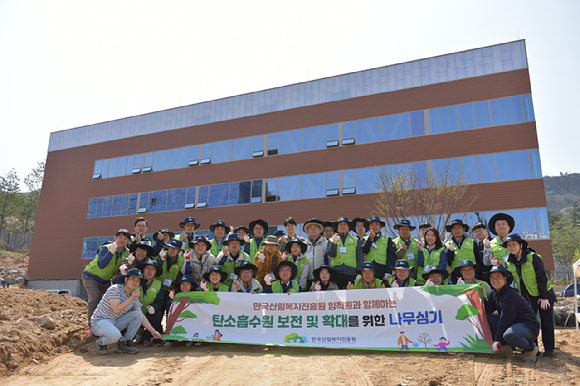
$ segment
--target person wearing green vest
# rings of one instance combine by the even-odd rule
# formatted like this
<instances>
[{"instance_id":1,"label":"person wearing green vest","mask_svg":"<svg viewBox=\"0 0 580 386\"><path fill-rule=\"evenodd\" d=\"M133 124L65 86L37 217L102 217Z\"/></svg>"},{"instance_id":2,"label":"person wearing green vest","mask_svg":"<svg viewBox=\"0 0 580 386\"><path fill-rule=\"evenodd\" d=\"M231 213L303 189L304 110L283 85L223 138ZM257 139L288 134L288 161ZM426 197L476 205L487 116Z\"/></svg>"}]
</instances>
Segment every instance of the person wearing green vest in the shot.
<instances>
[{"instance_id":1,"label":"person wearing green vest","mask_svg":"<svg viewBox=\"0 0 580 386\"><path fill-rule=\"evenodd\" d=\"M249 261L241 261L234 270L235 275L238 277L233 283L230 290L232 292L245 293L254 294L262 292L262 287L258 281L254 277L258 272L258 268L253 264Z\"/></svg>"},{"instance_id":2,"label":"person wearing green vest","mask_svg":"<svg viewBox=\"0 0 580 386\"><path fill-rule=\"evenodd\" d=\"M502 246L508 249L509 255L506 264L507 269L512 275L518 291L530 305L536 315L539 311L542 338L545 357L553 357L555 344L554 329L554 319L552 306L556 301L556 296L546 272L541 256L535 253L528 245L527 241L521 238L519 234L514 233L507 236Z\"/></svg>"},{"instance_id":3,"label":"person wearing green vest","mask_svg":"<svg viewBox=\"0 0 580 386\"><path fill-rule=\"evenodd\" d=\"M182 241L184 248L182 249L186 250L189 249L189 243L195 240L195 230L199 228L201 224L196 222L195 218L191 217L186 217L183 222L179 223L180 228L185 230L178 236L178 240Z\"/></svg>"},{"instance_id":4,"label":"person wearing green vest","mask_svg":"<svg viewBox=\"0 0 580 386\"><path fill-rule=\"evenodd\" d=\"M425 281L422 276L425 271L425 266L429 266L434 265L443 270L447 269L448 260L447 255L447 250L441 240L440 235L437 229L431 227L424 232L424 242L419 242L417 245L418 250L417 261L418 272L417 275L417 283L420 285L424 285Z\"/></svg>"},{"instance_id":5,"label":"person wearing green vest","mask_svg":"<svg viewBox=\"0 0 580 386\"><path fill-rule=\"evenodd\" d=\"M411 269L407 260L402 259L396 261L394 269L395 274L385 281L385 286L388 288L411 287L416 285L416 281L410 277L410 273Z\"/></svg>"},{"instance_id":6,"label":"person wearing green vest","mask_svg":"<svg viewBox=\"0 0 580 386\"><path fill-rule=\"evenodd\" d=\"M330 238L330 246L328 252L328 256L330 260L330 264L337 272L337 277L336 282L340 289L345 289L349 282L354 282L357 274L357 269L361 268L364 261L364 255L362 251L362 247L359 242L357 237L349 234L351 227L351 223L347 217L340 217L337 221L332 223L332 225L336 233Z\"/></svg>"},{"instance_id":7,"label":"person wearing green vest","mask_svg":"<svg viewBox=\"0 0 580 386\"><path fill-rule=\"evenodd\" d=\"M488 223L488 228L491 233L498 236L491 241L490 246L493 256L490 262L492 266L500 265L504 265L510 253L503 246L506 237L512 232L515 227L515 221L512 216L505 213L495 213L490 219Z\"/></svg>"},{"instance_id":8,"label":"person wearing green vest","mask_svg":"<svg viewBox=\"0 0 580 386\"><path fill-rule=\"evenodd\" d=\"M427 286L441 285L445 285L448 278L448 273L447 269L441 269L437 266L433 265L434 266L426 266L425 271L422 275L422 278L426 281L425 284Z\"/></svg>"},{"instance_id":9,"label":"person wearing green vest","mask_svg":"<svg viewBox=\"0 0 580 386\"><path fill-rule=\"evenodd\" d=\"M356 279L353 283L349 282L346 288L347 290L356 289L376 289L385 288L385 285L382 280L375 278L375 272L376 268L373 262L369 261L364 261L362 267L360 271L361 277Z\"/></svg>"},{"instance_id":10,"label":"person wearing green vest","mask_svg":"<svg viewBox=\"0 0 580 386\"><path fill-rule=\"evenodd\" d=\"M215 236L211 241L211 246L210 250L213 256L218 256L220 252L224 250L226 247L224 243L226 236L227 231L230 229L226 224L225 221L219 220L214 224L210 225L210 230Z\"/></svg>"},{"instance_id":11,"label":"person wearing green vest","mask_svg":"<svg viewBox=\"0 0 580 386\"><path fill-rule=\"evenodd\" d=\"M150 256L158 256L159 252L164 248L169 241L175 237L175 233L171 232L166 228L161 228L158 232L153 234L153 241L155 242L154 246L154 250Z\"/></svg>"},{"instance_id":12,"label":"person wearing green vest","mask_svg":"<svg viewBox=\"0 0 580 386\"><path fill-rule=\"evenodd\" d=\"M82 282L88 296L88 311L89 331L90 329L90 321L93 314L103 295L111 285L111 279L117 272L129 254L127 246L130 241L130 233L125 229L119 229L116 234L113 242L101 246L96 257L85 268L82 275Z\"/></svg>"},{"instance_id":13,"label":"person wearing green vest","mask_svg":"<svg viewBox=\"0 0 580 386\"><path fill-rule=\"evenodd\" d=\"M375 275L376 279L387 279L389 278L384 276L391 273L396 259L396 252L395 245L389 236L381 234L381 229L385 226L385 222L378 217L374 216L369 218L368 222L369 234L363 238L362 252L364 253L364 260L373 262L376 268Z\"/></svg>"},{"instance_id":14,"label":"person wearing green vest","mask_svg":"<svg viewBox=\"0 0 580 386\"><path fill-rule=\"evenodd\" d=\"M264 245L262 245L262 241L264 240L265 234L268 230L268 223L261 219L250 222L249 227L249 231L252 236L246 244L244 250L250 257L254 258L258 252L264 249Z\"/></svg>"},{"instance_id":15,"label":"person wearing green vest","mask_svg":"<svg viewBox=\"0 0 580 386\"><path fill-rule=\"evenodd\" d=\"M469 226L460 219L456 219L452 220L451 224L446 226L446 231L452 233L452 238L444 244L448 249L447 256L449 271L452 275L451 279L452 283L456 282L457 278L454 273L455 268L457 268L461 261L468 260L473 261L479 267L483 267L483 263L482 256L477 243L464 235L469 231ZM476 273L476 278L481 278L482 273L479 269Z\"/></svg>"},{"instance_id":16,"label":"person wearing green vest","mask_svg":"<svg viewBox=\"0 0 580 386\"><path fill-rule=\"evenodd\" d=\"M134 233L131 234L131 243L128 248L130 248L132 244L142 241L147 242L148 245L152 245L150 238L146 234L148 230L148 223L146 219L142 217L138 217L134 223Z\"/></svg>"},{"instance_id":17,"label":"person wearing green vest","mask_svg":"<svg viewBox=\"0 0 580 386\"><path fill-rule=\"evenodd\" d=\"M164 298L164 293L161 280L157 279L162 274L162 270L155 260L146 260L137 264L137 268L143 272L143 278L138 289L140 293L139 299L142 305L141 310L150 323L156 331L162 331L162 320L165 307ZM153 345L151 333L146 329L141 337L144 347Z\"/></svg>"},{"instance_id":18,"label":"person wearing green vest","mask_svg":"<svg viewBox=\"0 0 580 386\"><path fill-rule=\"evenodd\" d=\"M147 241L138 241L130 244L129 247L129 251L130 253L123 263L119 269L120 274L118 274L115 280L115 284L123 284L123 277L129 269L137 267L139 263L148 260L151 256L153 252L153 247L150 246Z\"/></svg>"},{"instance_id":19,"label":"person wearing green vest","mask_svg":"<svg viewBox=\"0 0 580 386\"><path fill-rule=\"evenodd\" d=\"M228 276L221 268L217 266L212 266L210 270L203 275L204 280L200 281L200 287L203 291L210 292L229 292L229 288L224 282Z\"/></svg>"},{"instance_id":20,"label":"person wearing green vest","mask_svg":"<svg viewBox=\"0 0 580 386\"><path fill-rule=\"evenodd\" d=\"M224 283L230 288L233 282L235 274L234 273L235 268L244 262L250 262L252 261L248 254L241 250L241 246L245 244L244 240L240 238L238 234L234 233L230 233L227 238L223 241L224 249L216 256L216 265L220 267L228 276Z\"/></svg>"},{"instance_id":21,"label":"person wearing green vest","mask_svg":"<svg viewBox=\"0 0 580 386\"><path fill-rule=\"evenodd\" d=\"M273 273L276 281L272 281L269 275L265 278L266 282L266 286L264 288L264 293L297 293L302 291L302 289L297 281L294 280L297 274L297 268L295 264L287 260L283 260L274 268Z\"/></svg>"},{"instance_id":22,"label":"person wearing green vest","mask_svg":"<svg viewBox=\"0 0 580 386\"><path fill-rule=\"evenodd\" d=\"M310 291L330 291L339 290L339 286L335 283L335 279L337 272L333 268L328 265L323 264L318 268L313 271L314 281L310 287Z\"/></svg>"},{"instance_id":23,"label":"person wearing green vest","mask_svg":"<svg viewBox=\"0 0 580 386\"><path fill-rule=\"evenodd\" d=\"M410 273L413 278L416 278L417 260L418 250L417 246L418 240L417 240L411 236L411 232L417 228L411 225L410 221L406 219L401 219L393 228L399 232L399 236L393 240L396 250L396 259L404 259L408 261L410 267L416 269Z\"/></svg>"},{"instance_id":24,"label":"person wearing green vest","mask_svg":"<svg viewBox=\"0 0 580 386\"><path fill-rule=\"evenodd\" d=\"M285 246L286 250L282 257L294 263L297 267L297 274L296 278L299 284L302 288L306 288L307 280L309 269L310 260L305 254L307 250L307 246L306 242L301 239L294 239L288 241Z\"/></svg>"},{"instance_id":25,"label":"person wearing green vest","mask_svg":"<svg viewBox=\"0 0 580 386\"><path fill-rule=\"evenodd\" d=\"M476 279L476 272L478 267L470 260L465 260L459 263L461 264L455 269L455 274L458 278L455 284L457 285L474 284L478 284L483 288L479 291L480 293L480 298L487 301L491 288L486 281Z\"/></svg>"},{"instance_id":26,"label":"person wearing green vest","mask_svg":"<svg viewBox=\"0 0 580 386\"><path fill-rule=\"evenodd\" d=\"M187 275L182 275L178 281L178 289L177 291L174 289L169 292L169 296L172 302L175 299L175 295L181 293L193 292L198 290L198 286L195 281L191 276ZM186 347L190 347L194 345L194 343L197 348L203 344L199 342L188 341L184 343ZM168 340L164 344L165 347L170 347L174 345L177 341Z\"/></svg>"},{"instance_id":27,"label":"person wearing green vest","mask_svg":"<svg viewBox=\"0 0 580 386\"><path fill-rule=\"evenodd\" d=\"M166 246L168 251L162 250L157 259L157 264L162 268L162 272L158 279L163 282L164 297L164 301L166 305L166 313L169 314L171 304L171 300L169 297L169 291L174 288L174 282L180 274L180 272L185 262L182 250L183 243L177 239L172 239Z\"/></svg>"}]
</instances>

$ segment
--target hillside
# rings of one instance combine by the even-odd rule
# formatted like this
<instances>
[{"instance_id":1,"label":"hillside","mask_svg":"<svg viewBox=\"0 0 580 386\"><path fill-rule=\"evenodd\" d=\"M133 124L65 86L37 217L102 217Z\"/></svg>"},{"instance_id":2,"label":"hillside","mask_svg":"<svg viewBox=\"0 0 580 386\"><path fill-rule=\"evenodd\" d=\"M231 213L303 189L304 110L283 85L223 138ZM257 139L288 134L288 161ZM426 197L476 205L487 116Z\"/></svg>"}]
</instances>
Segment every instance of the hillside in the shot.
<instances>
[{"instance_id":1,"label":"hillside","mask_svg":"<svg viewBox=\"0 0 580 386\"><path fill-rule=\"evenodd\" d=\"M570 207L573 201L580 202L580 173L566 173L559 176L544 176L544 182L545 186L548 210L555 212L559 212L566 207Z\"/></svg>"}]
</instances>

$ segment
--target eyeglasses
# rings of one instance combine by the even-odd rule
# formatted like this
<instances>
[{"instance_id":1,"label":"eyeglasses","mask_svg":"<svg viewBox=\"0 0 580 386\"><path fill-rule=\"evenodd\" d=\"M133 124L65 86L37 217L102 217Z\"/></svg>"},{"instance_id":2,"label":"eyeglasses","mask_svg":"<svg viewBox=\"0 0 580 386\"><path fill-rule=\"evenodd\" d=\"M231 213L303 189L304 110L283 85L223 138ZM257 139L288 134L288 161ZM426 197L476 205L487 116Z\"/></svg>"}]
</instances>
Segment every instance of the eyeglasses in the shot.
<instances>
[{"instance_id":1,"label":"eyeglasses","mask_svg":"<svg viewBox=\"0 0 580 386\"><path fill-rule=\"evenodd\" d=\"M503 275L502 277L490 277L490 281L500 281L504 280L504 279Z\"/></svg>"}]
</instances>

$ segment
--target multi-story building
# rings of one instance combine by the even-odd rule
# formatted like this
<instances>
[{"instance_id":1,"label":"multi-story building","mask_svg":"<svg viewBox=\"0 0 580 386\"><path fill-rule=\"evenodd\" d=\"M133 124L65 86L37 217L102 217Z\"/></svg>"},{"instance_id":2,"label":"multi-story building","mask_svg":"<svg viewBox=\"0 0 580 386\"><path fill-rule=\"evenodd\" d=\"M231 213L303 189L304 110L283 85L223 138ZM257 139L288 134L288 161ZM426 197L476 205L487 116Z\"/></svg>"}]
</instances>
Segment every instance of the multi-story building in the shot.
<instances>
[{"instance_id":1,"label":"multi-story building","mask_svg":"<svg viewBox=\"0 0 580 386\"><path fill-rule=\"evenodd\" d=\"M65 287L81 295L80 277L84 266L95 256L97 246L110 238L120 228L132 229L137 216L147 217L150 233L164 227L177 232L179 222L191 215L202 225L199 232L204 233L218 219L236 227L262 217L273 227L281 226L285 218L292 215L300 223L312 217L334 221L340 216L370 216L379 190L372 181L382 166L397 165L413 173L432 173L438 165L447 164L469 171L468 180L479 194L465 218L470 224L499 211L511 213L516 221L516 231L524 235L543 257L548 270L554 269L525 45L523 40L321 79L52 133L28 273L30 287Z\"/></svg>"}]
</instances>

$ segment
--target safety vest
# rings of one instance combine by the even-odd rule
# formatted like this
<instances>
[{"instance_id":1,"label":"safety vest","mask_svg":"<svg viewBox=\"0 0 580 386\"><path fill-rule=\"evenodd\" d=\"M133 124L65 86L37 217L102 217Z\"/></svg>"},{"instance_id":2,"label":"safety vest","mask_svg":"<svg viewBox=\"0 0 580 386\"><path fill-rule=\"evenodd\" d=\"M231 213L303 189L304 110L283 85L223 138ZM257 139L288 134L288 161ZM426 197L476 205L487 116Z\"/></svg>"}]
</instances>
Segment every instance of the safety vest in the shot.
<instances>
[{"instance_id":1,"label":"safety vest","mask_svg":"<svg viewBox=\"0 0 580 386\"><path fill-rule=\"evenodd\" d=\"M150 286L145 294L141 285L138 289L141 295L139 299L143 306L141 308L143 313L147 315L147 306L151 305L154 303L157 296L162 289L162 282L158 278L154 278Z\"/></svg>"},{"instance_id":2,"label":"safety vest","mask_svg":"<svg viewBox=\"0 0 580 386\"><path fill-rule=\"evenodd\" d=\"M379 264L386 265L387 257L387 249L388 245L389 237L384 235L381 235L378 240L373 243L376 244L371 246L369 253L365 254L364 259L366 261L370 261L375 262ZM368 241L369 236L365 236L364 239L366 245L367 239Z\"/></svg>"},{"instance_id":3,"label":"safety vest","mask_svg":"<svg viewBox=\"0 0 580 386\"><path fill-rule=\"evenodd\" d=\"M147 245L152 246L151 240L145 235L144 237L147 239L143 239L142 237L141 241L143 241L147 243ZM136 238L136 235L131 235L131 242L135 242Z\"/></svg>"},{"instance_id":4,"label":"safety vest","mask_svg":"<svg viewBox=\"0 0 580 386\"><path fill-rule=\"evenodd\" d=\"M418 266L417 281L422 286L426 281L422 276L425 271L425 266L432 265L440 266L441 255L445 247L441 247L441 248L433 250L429 252L427 248L423 248L424 264L423 266Z\"/></svg>"},{"instance_id":5,"label":"safety vest","mask_svg":"<svg viewBox=\"0 0 580 386\"><path fill-rule=\"evenodd\" d=\"M382 288L383 284L381 280L375 278L373 283L371 285L371 289L378 289ZM355 280L354 287L356 289L366 289L366 288L363 283L363 279L361 278Z\"/></svg>"},{"instance_id":6,"label":"safety vest","mask_svg":"<svg viewBox=\"0 0 580 386\"><path fill-rule=\"evenodd\" d=\"M294 261L294 259L291 255L288 259L292 262L297 266L297 273L296 278L300 279L305 266L307 265L309 261L308 257L304 256L300 258L296 261Z\"/></svg>"},{"instance_id":7,"label":"safety vest","mask_svg":"<svg viewBox=\"0 0 580 386\"><path fill-rule=\"evenodd\" d=\"M281 280L276 280L278 281L274 281L271 285L272 291L272 293L284 293ZM286 293L298 293L299 291L299 283L292 279L291 284L292 285L290 289L288 289Z\"/></svg>"},{"instance_id":8,"label":"safety vest","mask_svg":"<svg viewBox=\"0 0 580 386\"><path fill-rule=\"evenodd\" d=\"M460 265L462 261L468 260L476 264L474 253L474 240L467 238L465 238L460 249L455 243L453 239L444 244L448 247L454 244L455 247L454 258L453 262L449 270L451 272Z\"/></svg>"},{"instance_id":9,"label":"safety vest","mask_svg":"<svg viewBox=\"0 0 580 386\"><path fill-rule=\"evenodd\" d=\"M222 244L222 246L220 249L218 246L218 242L214 239L213 239L210 241L211 245L210 251L213 256L217 257L219 253L220 252L224 250L227 246Z\"/></svg>"},{"instance_id":10,"label":"safety vest","mask_svg":"<svg viewBox=\"0 0 580 386\"><path fill-rule=\"evenodd\" d=\"M210 283L208 283L208 291L211 292L227 292L229 291L229 287L225 284L220 282L219 285L219 287L217 291L214 289L212 284Z\"/></svg>"},{"instance_id":11,"label":"safety vest","mask_svg":"<svg viewBox=\"0 0 580 386\"><path fill-rule=\"evenodd\" d=\"M491 241L490 245L492 252L493 256L497 259L499 263L505 266L506 264L507 258L509 257L509 253L506 248L502 247L503 242L500 237L496 237Z\"/></svg>"},{"instance_id":12,"label":"safety vest","mask_svg":"<svg viewBox=\"0 0 580 386\"><path fill-rule=\"evenodd\" d=\"M411 287L415 286L416 282L413 278L409 277L406 281L405 287ZM389 287L393 287L391 286L396 278L393 274L388 280Z\"/></svg>"},{"instance_id":13,"label":"safety vest","mask_svg":"<svg viewBox=\"0 0 580 386\"><path fill-rule=\"evenodd\" d=\"M411 268L417 268L417 258L418 250L416 246L417 240L412 237L409 237L410 243L403 259L407 260ZM401 248L405 241L399 236L393 240L397 251ZM414 255L412 259L407 255L411 253Z\"/></svg>"},{"instance_id":14,"label":"safety vest","mask_svg":"<svg viewBox=\"0 0 580 386\"><path fill-rule=\"evenodd\" d=\"M129 252L126 246L121 253L117 250L113 255L108 265L101 269L98 265L98 253L97 251L97 255L85 268L88 272L106 281L110 280L117 272L122 264L124 259L128 258ZM110 252L111 244L109 244L99 247L98 252L101 248L107 248Z\"/></svg>"},{"instance_id":15,"label":"safety vest","mask_svg":"<svg viewBox=\"0 0 580 386\"><path fill-rule=\"evenodd\" d=\"M346 265L352 267L356 269L357 267L356 251L358 243L357 237L352 236L348 235L346 238L344 244L342 241L342 237L337 243L337 255L331 259L331 266L333 267L342 265ZM346 246L347 249L347 253L340 253L340 248Z\"/></svg>"},{"instance_id":16,"label":"safety vest","mask_svg":"<svg viewBox=\"0 0 580 386\"><path fill-rule=\"evenodd\" d=\"M162 273L159 277L159 281L163 282L167 279L171 280L172 284L169 286L164 285L164 290L170 290L174 288L173 282L176 280L178 275L180 275L180 271L185 262L185 260L182 253L180 251L177 258L177 263L172 265L168 272L167 267L168 259L170 258L168 254L166 260L162 264Z\"/></svg>"},{"instance_id":17,"label":"safety vest","mask_svg":"<svg viewBox=\"0 0 580 386\"><path fill-rule=\"evenodd\" d=\"M263 238L259 248L258 247L256 243L255 238L252 237L250 240L250 257L251 255L253 259L254 258L257 252L264 249L264 243L263 245L264 238Z\"/></svg>"},{"instance_id":18,"label":"safety vest","mask_svg":"<svg viewBox=\"0 0 580 386\"><path fill-rule=\"evenodd\" d=\"M528 292L532 296L538 297L540 295L538 290L537 279L535 270L533 266L533 257L534 253L530 252L526 257L526 262L521 265L521 272L523 281ZM508 260L507 263L507 270L511 272L514 280L517 286L518 291L521 293L520 281L520 277L518 273L516 264L513 263ZM547 290L550 291L552 287L549 278L547 284ZM541 255L537 255L541 258Z\"/></svg>"}]
</instances>

